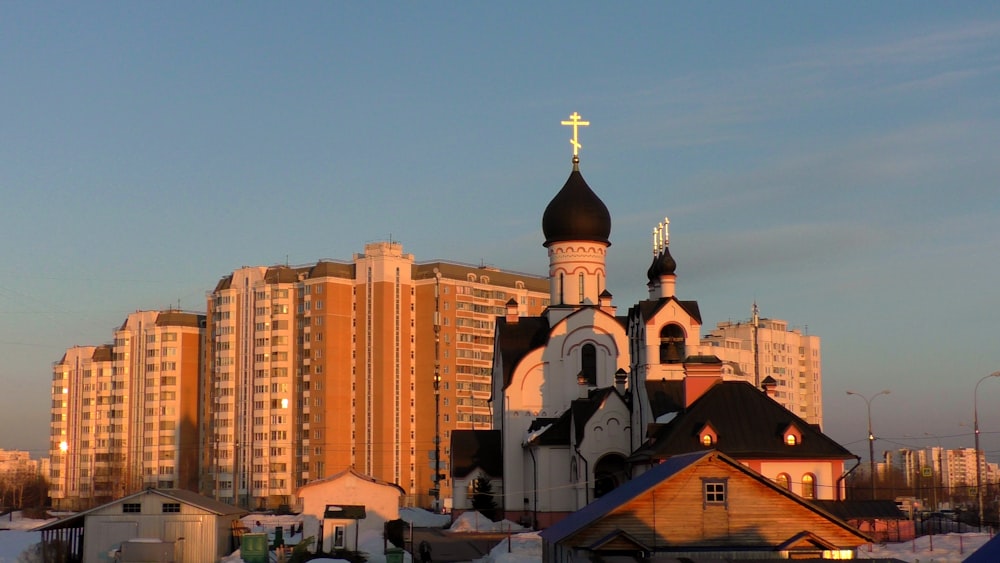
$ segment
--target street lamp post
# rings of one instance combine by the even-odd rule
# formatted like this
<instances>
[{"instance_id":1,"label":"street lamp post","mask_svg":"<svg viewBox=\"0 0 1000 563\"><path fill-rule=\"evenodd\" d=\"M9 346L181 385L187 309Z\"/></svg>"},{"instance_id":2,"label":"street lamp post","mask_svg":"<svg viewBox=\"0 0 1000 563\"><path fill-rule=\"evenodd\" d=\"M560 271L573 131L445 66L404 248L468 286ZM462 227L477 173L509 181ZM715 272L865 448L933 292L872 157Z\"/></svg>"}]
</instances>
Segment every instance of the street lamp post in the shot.
<instances>
[{"instance_id":1,"label":"street lamp post","mask_svg":"<svg viewBox=\"0 0 1000 563\"><path fill-rule=\"evenodd\" d=\"M875 438L872 429L871 402L877 397L881 395L887 395L891 392L887 389L874 394L870 397L866 397L859 393L848 390L846 395L852 395L857 396L864 400L867 406L868 428L868 438L869 446L871 499L875 500L876 491L875 482L874 442Z\"/></svg>"},{"instance_id":2,"label":"street lamp post","mask_svg":"<svg viewBox=\"0 0 1000 563\"><path fill-rule=\"evenodd\" d=\"M1000 371L997 371L981 378L977 383L974 389L974 429L975 455L977 486L978 522L981 532L984 516L983 495L982 472L980 454L980 445L979 438L980 432L978 422L978 410L977 397L979 385L984 381L992 377L1000 377Z\"/></svg>"}]
</instances>

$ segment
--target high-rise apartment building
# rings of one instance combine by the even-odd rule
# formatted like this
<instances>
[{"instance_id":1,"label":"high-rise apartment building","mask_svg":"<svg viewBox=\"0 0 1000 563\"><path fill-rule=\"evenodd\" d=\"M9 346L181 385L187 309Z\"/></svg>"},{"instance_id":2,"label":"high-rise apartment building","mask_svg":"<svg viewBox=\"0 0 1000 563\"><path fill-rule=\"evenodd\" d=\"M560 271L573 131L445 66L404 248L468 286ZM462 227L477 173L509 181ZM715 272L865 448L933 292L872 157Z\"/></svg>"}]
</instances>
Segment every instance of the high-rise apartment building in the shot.
<instances>
[{"instance_id":1,"label":"high-rise apartment building","mask_svg":"<svg viewBox=\"0 0 1000 563\"><path fill-rule=\"evenodd\" d=\"M800 329L789 329L787 321L775 319L760 318L755 304L751 320L746 322L722 322L701 339L702 353L715 355L724 362L723 379L741 379L760 387L766 381L774 385L772 396L787 409L811 423L821 425L823 419L822 400L821 344L819 336L805 334Z\"/></svg>"},{"instance_id":2,"label":"high-rise apartment building","mask_svg":"<svg viewBox=\"0 0 1000 563\"><path fill-rule=\"evenodd\" d=\"M81 509L151 486L196 490L198 482L198 404L204 315L167 309L163 311L142 311L131 314L114 333L114 343L109 345L72 347L53 366L52 406L50 452L50 496L56 509Z\"/></svg>"},{"instance_id":3,"label":"high-rise apartment building","mask_svg":"<svg viewBox=\"0 0 1000 563\"><path fill-rule=\"evenodd\" d=\"M920 449L906 448L884 452L884 461L878 464L879 479L893 485L900 484L913 490L915 495L931 503L926 505L934 509L971 501L975 503L977 478L976 468L977 458L981 468L983 485L989 499L993 495L1000 480L997 464L987 462L985 452L980 451L978 457L974 448L947 449L938 446Z\"/></svg>"},{"instance_id":4,"label":"high-rise apartment building","mask_svg":"<svg viewBox=\"0 0 1000 563\"><path fill-rule=\"evenodd\" d=\"M547 278L441 261L418 263L395 242L370 243L349 261L322 261L310 266L243 267L222 279L208 297L208 321L203 410L203 491L222 500L254 508L293 504L294 489L309 481L331 475L347 467L403 487L413 504L430 505L435 488L445 494L449 483L434 476L447 475L446 445L451 429L489 425L490 370L494 321L512 299L522 315L537 314L549 303Z\"/></svg>"}]
</instances>

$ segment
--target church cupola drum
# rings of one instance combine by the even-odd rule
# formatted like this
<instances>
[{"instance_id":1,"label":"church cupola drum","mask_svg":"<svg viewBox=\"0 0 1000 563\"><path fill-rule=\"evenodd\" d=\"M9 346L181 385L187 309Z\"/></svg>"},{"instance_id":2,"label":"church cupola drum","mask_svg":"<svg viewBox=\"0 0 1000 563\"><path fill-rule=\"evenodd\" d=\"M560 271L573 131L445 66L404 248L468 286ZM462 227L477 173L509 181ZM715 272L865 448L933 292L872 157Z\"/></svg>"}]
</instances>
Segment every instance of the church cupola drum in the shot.
<instances>
[{"instance_id":1,"label":"church cupola drum","mask_svg":"<svg viewBox=\"0 0 1000 563\"><path fill-rule=\"evenodd\" d=\"M610 244L611 219L609 211L601 199L592 190L579 171L579 150L581 146L578 140L579 127L589 125L589 121L581 121L577 112L561 124L573 127L573 137L569 140L573 147L573 169L565 184L547 206L543 215L542 226L549 255L549 271L552 307L569 306L598 305L600 295L606 288L606 252Z\"/></svg>"}]
</instances>

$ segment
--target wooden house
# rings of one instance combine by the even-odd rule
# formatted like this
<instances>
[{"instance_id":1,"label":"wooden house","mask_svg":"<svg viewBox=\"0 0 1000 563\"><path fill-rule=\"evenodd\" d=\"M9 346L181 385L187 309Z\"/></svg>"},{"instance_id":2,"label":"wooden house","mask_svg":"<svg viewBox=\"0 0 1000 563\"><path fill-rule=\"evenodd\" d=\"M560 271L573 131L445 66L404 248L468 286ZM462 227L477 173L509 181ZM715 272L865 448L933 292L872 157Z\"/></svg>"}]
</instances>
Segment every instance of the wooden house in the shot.
<instances>
[{"instance_id":1,"label":"wooden house","mask_svg":"<svg viewBox=\"0 0 1000 563\"><path fill-rule=\"evenodd\" d=\"M632 454L629 459L634 475L675 455L715 450L739 461L783 487L807 499L838 500L843 498L846 462L858 459L855 455L826 435L815 425L810 424L787 409L766 393L743 381L724 381L718 377L704 378L701 387L692 384L692 376L678 381L663 380L645 382L651 409L659 422L648 426L646 439Z\"/></svg>"},{"instance_id":2,"label":"wooden house","mask_svg":"<svg viewBox=\"0 0 1000 563\"><path fill-rule=\"evenodd\" d=\"M693 558L795 558L816 557L851 558L854 548L871 541L858 530L718 450L673 456L541 532L545 562L556 563L622 557L662 559Z\"/></svg>"}]
</instances>

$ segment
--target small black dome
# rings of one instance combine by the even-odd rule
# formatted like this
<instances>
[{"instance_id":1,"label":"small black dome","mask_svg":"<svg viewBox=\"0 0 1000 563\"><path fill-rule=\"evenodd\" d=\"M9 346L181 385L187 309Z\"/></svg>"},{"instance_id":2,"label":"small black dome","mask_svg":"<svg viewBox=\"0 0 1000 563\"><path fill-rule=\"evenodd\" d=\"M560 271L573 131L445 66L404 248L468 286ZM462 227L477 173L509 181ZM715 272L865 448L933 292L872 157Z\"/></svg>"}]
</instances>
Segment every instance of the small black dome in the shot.
<instances>
[{"instance_id":1,"label":"small black dome","mask_svg":"<svg viewBox=\"0 0 1000 563\"><path fill-rule=\"evenodd\" d=\"M573 170L563 187L549 203L543 215L542 224L546 247L558 242L577 240L584 240L600 242L610 245L609 237L611 229L611 220L609 211L603 202L589 187L575 165Z\"/></svg>"},{"instance_id":2,"label":"small black dome","mask_svg":"<svg viewBox=\"0 0 1000 563\"><path fill-rule=\"evenodd\" d=\"M653 267L658 277L665 275L674 275L676 270L676 262L672 257L669 251L669 247L665 245L660 255L655 262Z\"/></svg>"}]
</instances>

